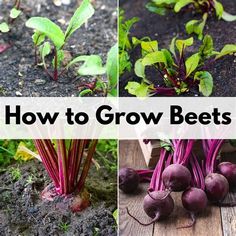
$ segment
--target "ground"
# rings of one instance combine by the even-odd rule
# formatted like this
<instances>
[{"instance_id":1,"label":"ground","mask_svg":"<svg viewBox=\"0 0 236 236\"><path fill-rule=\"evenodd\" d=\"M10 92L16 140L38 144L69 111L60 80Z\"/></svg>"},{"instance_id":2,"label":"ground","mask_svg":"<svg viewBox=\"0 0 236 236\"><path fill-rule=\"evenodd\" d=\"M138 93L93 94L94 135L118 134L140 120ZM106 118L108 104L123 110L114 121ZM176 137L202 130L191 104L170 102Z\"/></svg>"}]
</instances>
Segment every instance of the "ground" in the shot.
<instances>
[{"instance_id":1,"label":"ground","mask_svg":"<svg viewBox=\"0 0 236 236\"><path fill-rule=\"evenodd\" d=\"M121 0L121 8L125 10L126 18L137 17L141 20L131 29L131 37L134 36L141 38L148 35L152 39L158 41L160 48L168 47L173 37L177 35L181 38L186 38L188 37L185 32L185 23L191 19L198 19L198 16L194 13L175 14L170 13L165 16L160 16L150 12L144 7L148 0L128 0L130 1ZM208 68L214 79L214 87L212 96L236 96L236 61L234 56L227 56ZM217 20L213 17L207 21L207 24L205 28L205 33L210 34L213 38L216 50L220 50L225 44L229 44L236 43L236 22L226 22L222 20ZM134 80L139 81L141 80L134 75L133 71L130 73L124 73L119 80L120 96L130 96L126 90L124 89L128 81ZM221 0L226 11L236 15L236 5L234 1L228 0ZM140 50L138 48L130 52L132 64L140 57ZM150 72L154 83L157 82L156 73ZM194 96L198 95L197 89L186 95L188 96ZM199 45L198 41L197 46L190 48L189 53L196 51Z\"/></svg>"},{"instance_id":2,"label":"ground","mask_svg":"<svg viewBox=\"0 0 236 236\"><path fill-rule=\"evenodd\" d=\"M93 166L89 173L89 177L86 182L87 191L91 194L91 206L79 213L73 213L67 209L62 208L64 205L57 201L51 202L42 200L40 196L41 191L50 183L48 176L42 164L37 160L33 160L22 164L16 163L8 167L0 173L0 235L8 236L17 235L25 236L32 235L38 236L51 235L66 235L70 236L74 235L87 236L116 236L116 223L111 213L117 208L116 191L116 173L112 174L102 167L99 171ZM20 168L21 176L19 180L15 179L16 174L12 174L12 169Z\"/></svg>"},{"instance_id":3,"label":"ground","mask_svg":"<svg viewBox=\"0 0 236 236\"><path fill-rule=\"evenodd\" d=\"M31 1L27 0L22 3L24 13L14 23L11 33L0 35L0 43L12 43L12 47L0 55L0 96L31 96L35 97L44 96L50 97L77 96L79 92L79 86L94 79L90 77L78 77L75 71L70 71L60 78L58 82L51 81L41 68L34 65L34 51L31 37L33 32L32 29L26 28L24 24L31 16L36 16L47 17L65 29L66 25L61 24L64 22L68 22L76 9L80 1L72 0L70 5L58 7L53 4L51 0L43 0ZM89 19L87 27L83 26L77 31L73 35L65 49L71 52L71 56L95 54L102 56L104 63L106 60L106 55L110 48L115 44L117 35L116 30L117 15L116 10L116 1L104 0L94 0L95 13L91 19ZM12 6L12 1L0 1L0 7L1 11L0 22L9 14L9 10Z\"/></svg>"}]
</instances>

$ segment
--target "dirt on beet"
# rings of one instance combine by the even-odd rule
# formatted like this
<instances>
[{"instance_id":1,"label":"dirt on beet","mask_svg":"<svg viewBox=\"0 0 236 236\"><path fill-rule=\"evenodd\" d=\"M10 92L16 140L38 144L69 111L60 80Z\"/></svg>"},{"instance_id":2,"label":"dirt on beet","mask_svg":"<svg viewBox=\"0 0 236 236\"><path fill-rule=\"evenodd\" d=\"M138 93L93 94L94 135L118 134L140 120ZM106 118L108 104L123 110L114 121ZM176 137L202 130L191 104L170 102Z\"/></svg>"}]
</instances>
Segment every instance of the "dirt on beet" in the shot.
<instances>
[{"instance_id":1,"label":"dirt on beet","mask_svg":"<svg viewBox=\"0 0 236 236\"><path fill-rule=\"evenodd\" d=\"M152 40L157 40L159 44L160 48L168 48L172 38L177 35L180 38L186 38L190 36L185 33L185 23L192 19L199 19L200 15L193 13L175 14L170 12L165 16L160 16L150 12L144 7L149 0L128 0L130 1L121 0L120 7L125 10L125 15L127 19L134 17L138 17L140 19L138 23L135 24L131 31L131 37L134 36L138 38L141 38L148 35ZM208 71L211 73L214 79L214 86L212 96L221 96L225 97L232 96L236 96L236 60L235 56L227 56L209 67ZM213 37L215 49L220 50L226 44L236 43L236 22L226 22L222 20L218 20L213 17L208 20L204 32L205 34L209 34ZM125 87L129 81L140 81L140 78L136 77L132 69L131 73L127 72L122 75L119 80L119 90L120 96L131 96L125 89ZM221 0L222 4L224 5L225 11L236 15L236 2L229 0ZM138 47L130 52L132 65L141 57L139 48ZM157 78L157 74L153 71L149 71L148 78L155 84L163 85L163 81ZM193 46L188 49L188 53L192 53L197 51L200 44L195 36L195 42ZM189 93L183 96L200 96L196 88Z\"/></svg>"},{"instance_id":2,"label":"dirt on beet","mask_svg":"<svg viewBox=\"0 0 236 236\"><path fill-rule=\"evenodd\" d=\"M14 164L1 171L0 176L0 235L9 236L15 235L28 236L30 235L39 236L51 235L49 236L64 235L73 236L77 235L84 236L115 236L117 231L115 219L113 217L112 212L117 208L116 175L111 173L102 167L98 170L93 166L89 173L89 176L86 182L86 188L91 197L91 205L83 211L77 213L73 213L63 204L64 198L52 202L41 199L40 195L42 191L50 182L47 174L42 164L38 160L34 160L21 164ZM21 174L19 180L15 179L12 169L19 168Z\"/></svg>"},{"instance_id":3,"label":"dirt on beet","mask_svg":"<svg viewBox=\"0 0 236 236\"><path fill-rule=\"evenodd\" d=\"M33 16L47 17L59 25L65 30L71 17L81 2L81 0L72 0L71 4L58 7L54 5L52 0L36 0L34 1L26 0L22 2L23 14L15 21L11 32L6 34L0 34L0 44L12 43L12 47L0 55L0 96L31 96L35 97L44 96L50 97L77 96L82 85L93 81L96 77L78 77L75 71L70 71L60 78L58 82L53 81L44 73L43 69L34 65L34 52L31 38L33 30L25 27L26 20ZM83 26L73 34L68 43L68 46L64 49L70 51L67 58L83 55L97 54L101 56L104 62L106 61L106 55L110 48L114 45L117 40L117 32L116 28L117 22L116 1L104 0L92 0L95 10L95 14L88 20L87 27ZM0 2L0 22L2 22L8 15L14 1L5 0ZM104 80L107 80L104 75Z\"/></svg>"}]
</instances>

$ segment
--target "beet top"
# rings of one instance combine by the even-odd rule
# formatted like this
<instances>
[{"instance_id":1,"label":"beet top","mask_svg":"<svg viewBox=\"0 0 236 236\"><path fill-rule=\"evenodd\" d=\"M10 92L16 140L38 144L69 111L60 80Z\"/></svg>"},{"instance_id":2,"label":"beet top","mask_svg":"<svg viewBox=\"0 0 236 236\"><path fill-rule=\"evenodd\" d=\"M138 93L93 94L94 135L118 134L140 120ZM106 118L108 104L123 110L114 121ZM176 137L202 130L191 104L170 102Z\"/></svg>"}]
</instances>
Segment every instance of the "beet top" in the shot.
<instances>
[{"instance_id":1,"label":"beet top","mask_svg":"<svg viewBox=\"0 0 236 236\"><path fill-rule=\"evenodd\" d=\"M123 168L119 170L119 188L125 193L132 193L136 191L138 187L140 180L140 178L138 174L134 169L130 168Z\"/></svg>"}]
</instances>

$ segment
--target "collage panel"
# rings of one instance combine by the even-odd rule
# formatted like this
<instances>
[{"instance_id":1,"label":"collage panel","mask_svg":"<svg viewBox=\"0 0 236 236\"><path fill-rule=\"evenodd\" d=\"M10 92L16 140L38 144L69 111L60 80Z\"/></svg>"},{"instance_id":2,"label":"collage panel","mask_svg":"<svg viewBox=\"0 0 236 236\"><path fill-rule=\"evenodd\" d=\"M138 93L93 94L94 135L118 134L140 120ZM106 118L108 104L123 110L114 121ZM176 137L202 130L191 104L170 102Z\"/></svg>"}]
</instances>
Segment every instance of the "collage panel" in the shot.
<instances>
[{"instance_id":1,"label":"collage panel","mask_svg":"<svg viewBox=\"0 0 236 236\"><path fill-rule=\"evenodd\" d=\"M236 26L235 16L230 14L236 14L236 6L235 1L229 0L224 0L220 1L210 0L183 1L179 0L147 0L129 1L121 0L119 11L119 54L120 62L119 95L123 97L130 96L144 97L147 96L165 96L170 97L174 96L215 97L232 97L236 96L236 92L235 88L236 82L235 50L236 36L235 30Z\"/></svg>"},{"instance_id":2,"label":"collage panel","mask_svg":"<svg viewBox=\"0 0 236 236\"><path fill-rule=\"evenodd\" d=\"M33 107L35 97L54 97L55 104L59 103L57 98L62 97L66 99L77 97L79 102L80 97L117 97L118 46L117 41L117 1L103 0L38 0L34 1L24 0L0 0L0 95L2 97L1 106L7 97L12 97L12 101L30 100ZM89 235L93 236L104 235L116 236L118 215L117 204L117 187L118 143L116 139L0 139L0 236L11 236L22 235L26 236L47 235ZM48 135L53 138L54 131ZM43 104L48 107L52 104Z\"/></svg>"}]
</instances>

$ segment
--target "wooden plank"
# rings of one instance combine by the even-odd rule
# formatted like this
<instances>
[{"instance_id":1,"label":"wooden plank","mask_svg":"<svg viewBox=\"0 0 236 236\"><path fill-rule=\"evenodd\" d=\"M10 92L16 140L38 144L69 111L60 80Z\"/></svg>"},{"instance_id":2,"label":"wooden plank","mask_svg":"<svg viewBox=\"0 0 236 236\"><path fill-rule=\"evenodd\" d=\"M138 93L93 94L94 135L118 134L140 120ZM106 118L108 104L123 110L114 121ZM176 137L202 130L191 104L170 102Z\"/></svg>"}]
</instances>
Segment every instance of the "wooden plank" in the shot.
<instances>
[{"instance_id":1,"label":"wooden plank","mask_svg":"<svg viewBox=\"0 0 236 236\"><path fill-rule=\"evenodd\" d=\"M142 184L139 190L138 194L132 195L128 195L123 193L119 190L119 236L152 236L153 232L153 225L148 226L144 227L140 225L127 215L126 211L126 207L128 207L131 213L139 218L142 216L142 221L147 222L151 219L149 217L145 217L145 213L143 211L142 207L143 197L145 196L148 185L146 184ZM144 160L142 154L138 141L125 141L119 141L119 162L120 168L123 167L144 168L146 165Z\"/></svg>"},{"instance_id":2,"label":"wooden plank","mask_svg":"<svg viewBox=\"0 0 236 236\"><path fill-rule=\"evenodd\" d=\"M221 211L222 225L224 236L229 236L236 235L236 207L221 207ZM225 154L224 156L224 160L236 163L236 153L232 154ZM236 202L236 189L234 193L229 193L226 199L225 198L225 202Z\"/></svg>"},{"instance_id":3,"label":"wooden plank","mask_svg":"<svg viewBox=\"0 0 236 236\"><path fill-rule=\"evenodd\" d=\"M171 193L172 196L175 202L175 208L173 213L166 219L155 224L154 232L154 236L196 236L222 236L220 209L218 207L208 206L204 213L197 216L197 220L195 226L191 228L178 229L176 228L187 224L191 222L188 214L182 206L181 199L181 193Z\"/></svg>"}]
</instances>

